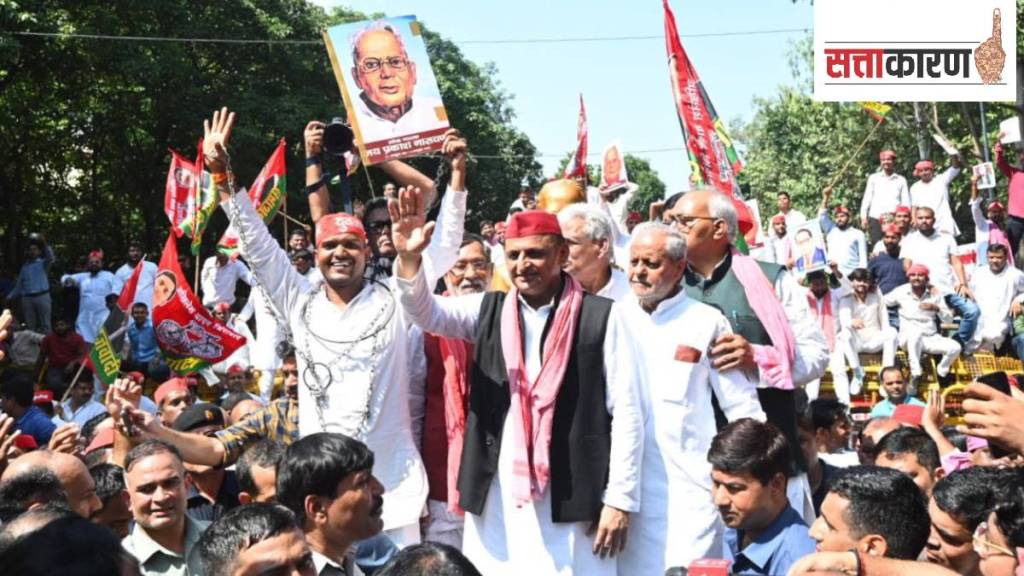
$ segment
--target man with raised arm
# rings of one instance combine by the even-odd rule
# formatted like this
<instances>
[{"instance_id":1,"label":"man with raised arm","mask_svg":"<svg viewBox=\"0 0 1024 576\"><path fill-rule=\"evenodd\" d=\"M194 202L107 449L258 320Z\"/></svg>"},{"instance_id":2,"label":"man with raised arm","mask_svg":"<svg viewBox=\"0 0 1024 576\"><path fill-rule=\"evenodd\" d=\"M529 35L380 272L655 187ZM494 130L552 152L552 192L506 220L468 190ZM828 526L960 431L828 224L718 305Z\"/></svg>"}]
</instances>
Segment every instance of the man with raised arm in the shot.
<instances>
[{"instance_id":1,"label":"man with raised arm","mask_svg":"<svg viewBox=\"0 0 1024 576\"><path fill-rule=\"evenodd\" d=\"M409 410L412 355L423 351L409 340L410 322L397 304L394 284L366 279L367 232L358 218L346 213L325 214L316 219L316 261L324 280L313 285L292 266L287 255L273 238L246 195L237 193L226 147L234 122L234 115L224 108L205 123L204 153L223 206L238 233L240 249L270 301L286 318L296 345L299 376L299 429L301 437L317 432L338 432L363 441L381 456L374 464L374 473L385 487L388 504L383 517L385 532L399 547L419 541L419 518L427 497L426 475L414 440ZM441 238L430 268L445 271L452 266L462 233L465 204L464 180L466 144L453 130L447 135L444 151L452 160L452 177L439 218ZM439 275L431 275L430 281L435 283Z\"/></svg>"},{"instance_id":2,"label":"man with raised arm","mask_svg":"<svg viewBox=\"0 0 1024 576\"><path fill-rule=\"evenodd\" d=\"M585 293L579 283L563 271L570 251L555 215L535 210L513 214L506 235L506 261L513 284L511 291L442 298L433 296L420 256L430 243L433 226L426 223L423 193L415 189L400 191L398 201L389 205L398 257L396 271L404 311L426 332L469 340L474 343L474 361L458 485L461 506L466 512L464 552L484 574L500 576L530 573L595 575L616 574L616 555L624 545L630 514L638 511L644 427L636 375L639 368L623 325L610 300Z\"/></svg>"}]
</instances>

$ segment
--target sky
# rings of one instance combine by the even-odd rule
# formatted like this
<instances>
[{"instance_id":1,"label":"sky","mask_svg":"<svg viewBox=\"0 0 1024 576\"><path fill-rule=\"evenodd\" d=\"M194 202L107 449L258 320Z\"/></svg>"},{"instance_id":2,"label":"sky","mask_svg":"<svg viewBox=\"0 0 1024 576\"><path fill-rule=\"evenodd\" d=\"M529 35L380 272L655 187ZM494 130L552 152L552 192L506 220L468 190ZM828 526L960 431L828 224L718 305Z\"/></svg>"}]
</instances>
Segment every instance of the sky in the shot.
<instances>
[{"instance_id":1,"label":"sky","mask_svg":"<svg viewBox=\"0 0 1024 576\"><path fill-rule=\"evenodd\" d=\"M498 83L512 98L516 127L527 134L540 153L546 177L554 173L562 156L575 148L579 93L583 94L588 118L590 163L597 164L603 147L619 138L624 151L647 159L672 193L686 188L689 171L668 78L662 4L659 0L519 0L512 2L469 0L313 0L324 7L340 5L369 14L382 13L391 16L414 14L431 30L458 44L466 57L479 64L495 63ZM807 35L803 32L688 38L687 34L699 34L812 28L814 12L810 2L785 0L669 0L685 47L720 117L728 122L737 117L749 122L754 112L754 97L772 97L779 86L792 83L788 60L791 44ZM477 41L631 37L654 35L655 39L575 42L487 43Z\"/></svg>"}]
</instances>

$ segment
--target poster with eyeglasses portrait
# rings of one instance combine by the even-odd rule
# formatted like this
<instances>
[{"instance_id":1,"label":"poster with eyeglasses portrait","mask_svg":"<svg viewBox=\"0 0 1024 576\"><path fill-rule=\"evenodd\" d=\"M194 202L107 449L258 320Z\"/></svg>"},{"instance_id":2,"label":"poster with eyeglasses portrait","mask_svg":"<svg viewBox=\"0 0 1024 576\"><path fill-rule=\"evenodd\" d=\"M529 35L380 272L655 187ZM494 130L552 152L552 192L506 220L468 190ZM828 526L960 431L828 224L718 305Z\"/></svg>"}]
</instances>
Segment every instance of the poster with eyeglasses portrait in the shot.
<instances>
[{"instance_id":1,"label":"poster with eyeglasses portrait","mask_svg":"<svg viewBox=\"0 0 1024 576\"><path fill-rule=\"evenodd\" d=\"M343 24L324 31L325 43L362 159L368 165L399 158L419 155L440 150L449 122L430 63L420 25L413 15Z\"/></svg>"},{"instance_id":2,"label":"poster with eyeglasses portrait","mask_svg":"<svg viewBox=\"0 0 1024 576\"><path fill-rule=\"evenodd\" d=\"M818 220L810 220L796 227L792 233L791 247L792 269L802 276L809 272L826 269L828 260L825 240Z\"/></svg>"}]
</instances>

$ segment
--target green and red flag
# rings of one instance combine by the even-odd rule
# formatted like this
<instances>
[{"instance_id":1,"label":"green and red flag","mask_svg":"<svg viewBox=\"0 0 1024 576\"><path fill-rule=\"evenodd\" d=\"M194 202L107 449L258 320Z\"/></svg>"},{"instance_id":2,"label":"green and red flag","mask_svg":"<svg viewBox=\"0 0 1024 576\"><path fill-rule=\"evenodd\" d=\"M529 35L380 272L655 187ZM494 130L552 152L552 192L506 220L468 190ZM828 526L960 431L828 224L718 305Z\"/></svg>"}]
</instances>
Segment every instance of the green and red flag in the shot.
<instances>
[{"instance_id":1,"label":"green and red flag","mask_svg":"<svg viewBox=\"0 0 1024 576\"><path fill-rule=\"evenodd\" d=\"M193 189L196 176L195 165L172 149L170 149L172 156L166 183L165 194L164 210L176 235L180 237L184 232L184 222L189 221L193 218L194 204Z\"/></svg>"},{"instance_id":2,"label":"green and red flag","mask_svg":"<svg viewBox=\"0 0 1024 576\"><path fill-rule=\"evenodd\" d=\"M251 202L265 223L269 224L286 202L286 170L285 153L286 141L282 138L248 191ZM233 226L229 226L217 244L217 249L232 257L237 249L237 234Z\"/></svg>"},{"instance_id":3,"label":"green and red flag","mask_svg":"<svg viewBox=\"0 0 1024 576\"><path fill-rule=\"evenodd\" d=\"M880 123L885 121L885 116L892 108L892 106L881 102L870 101L868 102L861 102L859 103L870 116Z\"/></svg>"},{"instance_id":4,"label":"green and red flag","mask_svg":"<svg viewBox=\"0 0 1024 576\"><path fill-rule=\"evenodd\" d=\"M89 356L89 361L95 374L104 384L108 386L114 382L118 375L120 368L120 359L115 351L105 328L102 327L94 343Z\"/></svg>"},{"instance_id":5,"label":"green and red flag","mask_svg":"<svg viewBox=\"0 0 1024 576\"><path fill-rule=\"evenodd\" d=\"M674 15L667 0L663 0L666 44L671 84L681 129L686 143L691 170L697 183L711 186L733 196L738 189L735 178L743 166L723 123L719 118L699 77L680 41Z\"/></svg>"},{"instance_id":6,"label":"green and red flag","mask_svg":"<svg viewBox=\"0 0 1024 576\"><path fill-rule=\"evenodd\" d=\"M186 236L191 239L191 253L198 254L203 241L203 233L219 203L219 198L216 187L213 186L213 175L203 167L203 140L200 140L193 178L188 195L191 208L186 216L177 225L178 229L174 233L177 237Z\"/></svg>"},{"instance_id":7,"label":"green and red flag","mask_svg":"<svg viewBox=\"0 0 1024 576\"><path fill-rule=\"evenodd\" d=\"M153 306L153 322L158 344L163 353L169 367L180 374L192 373L223 360L244 344L246 339L212 317L193 292L178 263L178 254L175 235L170 233L159 263L157 276L154 283Z\"/></svg>"}]
</instances>

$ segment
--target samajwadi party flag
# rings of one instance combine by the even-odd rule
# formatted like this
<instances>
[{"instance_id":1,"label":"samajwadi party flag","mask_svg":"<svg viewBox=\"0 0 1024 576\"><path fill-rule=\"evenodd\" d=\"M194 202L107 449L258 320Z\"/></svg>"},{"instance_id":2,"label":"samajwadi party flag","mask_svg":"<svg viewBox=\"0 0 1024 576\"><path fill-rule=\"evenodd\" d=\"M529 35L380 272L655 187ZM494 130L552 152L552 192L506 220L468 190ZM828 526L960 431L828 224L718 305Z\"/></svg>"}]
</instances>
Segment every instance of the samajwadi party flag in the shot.
<instances>
[{"instance_id":1,"label":"samajwadi party flag","mask_svg":"<svg viewBox=\"0 0 1024 576\"><path fill-rule=\"evenodd\" d=\"M118 299L117 304L119 308L127 314L130 314L132 306L135 301L135 297L140 277L144 266L146 262L144 258L139 261L128 280L125 284Z\"/></svg>"},{"instance_id":2,"label":"samajwadi party flag","mask_svg":"<svg viewBox=\"0 0 1024 576\"><path fill-rule=\"evenodd\" d=\"M109 386L116 379L120 366L120 359L114 350L105 328L101 328L90 353L89 359L95 374L104 384Z\"/></svg>"},{"instance_id":3,"label":"samajwadi party flag","mask_svg":"<svg viewBox=\"0 0 1024 576\"><path fill-rule=\"evenodd\" d=\"M171 151L172 157L166 183L164 210L176 235L180 237L184 232L183 222L191 219L194 206L193 186L196 176L195 165L172 149Z\"/></svg>"},{"instance_id":4,"label":"samajwadi party flag","mask_svg":"<svg viewBox=\"0 0 1024 576\"><path fill-rule=\"evenodd\" d=\"M686 142L691 169L699 183L704 183L732 195L737 189L734 176L742 170L742 164L725 129L679 39L675 19L667 0L663 0L666 43L671 83L681 128Z\"/></svg>"},{"instance_id":5,"label":"samajwadi party flag","mask_svg":"<svg viewBox=\"0 0 1024 576\"><path fill-rule=\"evenodd\" d=\"M212 317L192 291L178 264L178 254L175 235L170 234L159 263L157 276L154 284L153 305L153 320L157 341L171 370L183 374L191 373L223 360L244 344L246 339Z\"/></svg>"},{"instance_id":6,"label":"samajwadi party flag","mask_svg":"<svg viewBox=\"0 0 1024 576\"><path fill-rule=\"evenodd\" d=\"M577 129L577 147L570 161L567 165L563 174L563 178L572 178L587 179L587 167L586 162L588 151L588 130L585 106L582 97L580 93L580 104Z\"/></svg>"},{"instance_id":7,"label":"samajwadi party flag","mask_svg":"<svg viewBox=\"0 0 1024 576\"><path fill-rule=\"evenodd\" d=\"M253 205L265 223L269 224L276 215L279 209L285 204L286 194L286 182L285 141L283 137L274 151L256 178L248 192ZM230 225L218 242L218 249L237 246L237 231Z\"/></svg>"},{"instance_id":8,"label":"samajwadi party flag","mask_svg":"<svg viewBox=\"0 0 1024 576\"><path fill-rule=\"evenodd\" d=\"M188 197L188 211L184 218L177 222L172 222L176 236L180 237L184 235L192 239L191 252L198 255L201 245L201 238L204 230L218 205L218 194L213 182L212 175L204 169L202 147L202 140L199 141L197 159L193 167L192 177Z\"/></svg>"}]
</instances>

